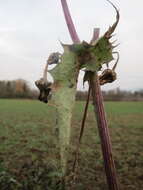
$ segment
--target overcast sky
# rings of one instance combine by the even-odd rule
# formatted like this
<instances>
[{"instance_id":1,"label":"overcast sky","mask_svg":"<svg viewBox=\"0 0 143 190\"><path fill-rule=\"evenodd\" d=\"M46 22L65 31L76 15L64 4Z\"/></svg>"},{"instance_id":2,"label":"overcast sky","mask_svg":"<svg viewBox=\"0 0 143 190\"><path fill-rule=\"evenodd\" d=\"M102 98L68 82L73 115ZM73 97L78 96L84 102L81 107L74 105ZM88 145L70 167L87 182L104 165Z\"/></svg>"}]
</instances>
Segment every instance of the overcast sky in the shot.
<instances>
[{"instance_id":1,"label":"overcast sky","mask_svg":"<svg viewBox=\"0 0 143 190\"><path fill-rule=\"evenodd\" d=\"M40 78L49 53L58 51L62 52L62 49L60 45L59 40L65 43L71 43L71 41L64 18L60 2L60 0L0 0L0 80L14 79L21 78L28 80L34 87L34 81ZM102 89L110 89L118 87L122 89L129 89L134 90L143 88L143 79L142 75L143 71L143 53L142 49L143 39L143 0L112 0L115 5L119 8L121 17L120 22L116 31L116 38L120 44L117 49L120 53L120 60L117 67L118 79L116 82L107 85ZM72 13L74 22L81 40L85 40L89 42L92 36L93 28L97 27L101 27L101 36L115 20L115 11L109 3L105 0L67 0L70 9ZM80 81L78 87L82 86Z\"/></svg>"}]
</instances>

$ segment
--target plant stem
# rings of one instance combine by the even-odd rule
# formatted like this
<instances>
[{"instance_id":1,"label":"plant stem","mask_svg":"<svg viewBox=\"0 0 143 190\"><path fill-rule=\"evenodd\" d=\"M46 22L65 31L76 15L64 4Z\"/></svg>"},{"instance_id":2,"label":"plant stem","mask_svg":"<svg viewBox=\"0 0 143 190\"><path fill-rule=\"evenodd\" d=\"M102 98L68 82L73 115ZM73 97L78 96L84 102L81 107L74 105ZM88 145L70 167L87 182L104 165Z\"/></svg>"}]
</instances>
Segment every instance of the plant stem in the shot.
<instances>
[{"instance_id":1,"label":"plant stem","mask_svg":"<svg viewBox=\"0 0 143 190\"><path fill-rule=\"evenodd\" d=\"M73 42L76 43L80 43L80 40L78 36L74 25L72 20L68 6L66 0L61 0L61 2L63 10L65 17L66 23L68 27L69 31L71 37Z\"/></svg>"},{"instance_id":2,"label":"plant stem","mask_svg":"<svg viewBox=\"0 0 143 190\"><path fill-rule=\"evenodd\" d=\"M75 154L75 158L73 166L73 170L71 171L75 172L76 167L78 159L79 154L79 150L83 134L84 133L85 123L87 115L88 108L90 96L91 91L91 87L89 85L89 88L86 102L83 116L81 124L80 132L79 136L76 150Z\"/></svg>"},{"instance_id":3,"label":"plant stem","mask_svg":"<svg viewBox=\"0 0 143 190\"><path fill-rule=\"evenodd\" d=\"M95 116L97 120L98 130L99 128L99 133L101 141L102 150L104 161L105 170L108 184L110 190L119 190L119 188L117 180L116 171L112 153L112 148L111 143L108 126L104 109L103 100L102 94L100 86L97 72L95 73L93 73L90 79L90 83L92 90L93 101L95 113Z\"/></svg>"},{"instance_id":4,"label":"plant stem","mask_svg":"<svg viewBox=\"0 0 143 190\"><path fill-rule=\"evenodd\" d=\"M57 112L56 116L57 116L56 122L56 126L59 130L59 139L60 157L61 157L60 161L61 165L61 169L63 176L66 176L67 172L67 163L69 152L70 137L71 131L71 121L73 110L73 109L75 102L75 101L77 82L75 73L77 73L77 69L75 65L76 59L76 54L70 50L71 46L65 45L63 45L64 51L64 52L61 58L61 63L56 66L53 70L49 71L53 77L54 79L53 90L53 94L52 98L57 108Z\"/></svg>"},{"instance_id":5,"label":"plant stem","mask_svg":"<svg viewBox=\"0 0 143 190\"><path fill-rule=\"evenodd\" d=\"M93 73L90 79L90 83L89 88L90 88L92 89L92 93L94 106L95 112L95 116L97 120L98 130L99 128L99 133L101 140L102 150L104 161L105 169L108 185L110 190L119 190L117 179L115 166L112 154L112 150L111 143L108 126L107 123L106 116L104 108L103 101L102 93L100 87L97 71L94 73ZM65 16L66 22L72 39L74 43L80 43L80 41L73 23L72 20L67 4L66 0L61 0L62 5ZM91 42L98 39L99 35L99 29L95 29L94 32L93 38Z\"/></svg>"}]
</instances>

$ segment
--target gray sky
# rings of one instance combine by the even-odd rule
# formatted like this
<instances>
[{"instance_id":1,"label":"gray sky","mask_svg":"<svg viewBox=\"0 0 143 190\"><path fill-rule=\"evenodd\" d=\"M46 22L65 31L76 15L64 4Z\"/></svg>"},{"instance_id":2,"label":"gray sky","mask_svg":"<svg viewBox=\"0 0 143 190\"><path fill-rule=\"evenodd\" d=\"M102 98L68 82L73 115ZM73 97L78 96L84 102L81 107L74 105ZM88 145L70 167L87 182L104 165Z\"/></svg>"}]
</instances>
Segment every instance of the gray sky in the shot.
<instances>
[{"instance_id":1,"label":"gray sky","mask_svg":"<svg viewBox=\"0 0 143 190\"><path fill-rule=\"evenodd\" d=\"M64 18L60 2L60 0L0 0L0 75L0 80L23 78L29 81L34 85L34 81L40 78L48 56L52 52L58 51L62 52L62 49L60 45L59 40L65 43L71 43L71 41ZM112 0L114 4L120 9L121 20L116 31L116 38L120 44L117 49L120 53L120 59L117 70L118 76L118 80L112 84L107 85L102 89L110 89L118 87L122 89L129 89L134 90L143 88L143 79L142 75L143 69L143 53L142 49L143 39L143 0ZM101 27L101 36L115 20L115 12L111 5L105 0L67 0L79 35L82 40L90 41L94 27ZM78 87L82 86L80 81Z\"/></svg>"}]
</instances>

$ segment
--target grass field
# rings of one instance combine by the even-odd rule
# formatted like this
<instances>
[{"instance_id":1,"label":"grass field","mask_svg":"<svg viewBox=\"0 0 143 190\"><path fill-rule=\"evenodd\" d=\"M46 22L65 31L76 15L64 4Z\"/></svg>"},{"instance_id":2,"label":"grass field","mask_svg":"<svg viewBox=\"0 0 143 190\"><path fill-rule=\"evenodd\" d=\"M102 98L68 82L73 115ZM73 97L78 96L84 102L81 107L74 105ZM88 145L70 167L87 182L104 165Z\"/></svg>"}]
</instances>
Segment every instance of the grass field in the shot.
<instances>
[{"instance_id":1,"label":"grass field","mask_svg":"<svg viewBox=\"0 0 143 190\"><path fill-rule=\"evenodd\" d=\"M49 189L41 185L40 184L37 172L43 172L38 169L35 172L35 165L39 168L39 163L36 163L36 160L40 160L42 164L50 165L57 167L59 160L59 155L58 150L56 147L57 139L54 128L55 124L55 108L49 105L44 104L37 101L23 100L0 100L0 190L10 190L16 186L15 190L44 190ZM143 102L107 102L105 104L113 147L113 151L120 184L122 190L139 190L143 189ZM92 105L90 105L84 135L82 142L79 159L76 183L74 190L106 190L107 188L100 145L100 141L94 116ZM72 123L71 152L71 156L69 160L69 168L72 166L73 162L72 160L74 156L73 152L76 144L80 126L80 122L82 117L82 111L84 107L84 102L77 102L76 105ZM24 184L24 189L20 184ZM35 184L34 189L33 184Z\"/></svg>"}]
</instances>

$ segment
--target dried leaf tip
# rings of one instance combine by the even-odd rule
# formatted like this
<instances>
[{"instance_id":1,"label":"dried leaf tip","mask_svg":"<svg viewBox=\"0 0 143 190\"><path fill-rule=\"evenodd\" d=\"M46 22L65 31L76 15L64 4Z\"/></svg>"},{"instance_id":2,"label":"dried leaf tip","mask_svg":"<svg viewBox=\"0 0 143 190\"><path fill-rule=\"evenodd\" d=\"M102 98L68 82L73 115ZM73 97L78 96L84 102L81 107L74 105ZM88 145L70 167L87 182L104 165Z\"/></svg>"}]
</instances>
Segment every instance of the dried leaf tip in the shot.
<instances>
[{"instance_id":1,"label":"dried leaf tip","mask_svg":"<svg viewBox=\"0 0 143 190\"><path fill-rule=\"evenodd\" d=\"M114 32L119 22L120 16L119 12L116 6L109 0L107 0L113 7L116 11L116 20L114 24L110 27L109 27L108 31L104 34L105 37L109 39L109 37L110 39L113 32Z\"/></svg>"}]
</instances>

